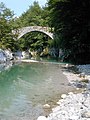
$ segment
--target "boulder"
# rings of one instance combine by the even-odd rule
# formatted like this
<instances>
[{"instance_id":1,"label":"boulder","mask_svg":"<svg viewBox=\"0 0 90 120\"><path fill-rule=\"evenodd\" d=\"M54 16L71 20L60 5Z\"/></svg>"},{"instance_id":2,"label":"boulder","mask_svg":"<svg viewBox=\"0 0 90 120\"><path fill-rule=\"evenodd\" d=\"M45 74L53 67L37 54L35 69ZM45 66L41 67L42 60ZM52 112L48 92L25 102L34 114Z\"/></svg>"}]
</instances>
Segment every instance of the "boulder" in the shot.
<instances>
[{"instance_id":1,"label":"boulder","mask_svg":"<svg viewBox=\"0 0 90 120\"><path fill-rule=\"evenodd\" d=\"M3 50L0 49L0 63L6 62L7 58Z\"/></svg>"}]
</instances>

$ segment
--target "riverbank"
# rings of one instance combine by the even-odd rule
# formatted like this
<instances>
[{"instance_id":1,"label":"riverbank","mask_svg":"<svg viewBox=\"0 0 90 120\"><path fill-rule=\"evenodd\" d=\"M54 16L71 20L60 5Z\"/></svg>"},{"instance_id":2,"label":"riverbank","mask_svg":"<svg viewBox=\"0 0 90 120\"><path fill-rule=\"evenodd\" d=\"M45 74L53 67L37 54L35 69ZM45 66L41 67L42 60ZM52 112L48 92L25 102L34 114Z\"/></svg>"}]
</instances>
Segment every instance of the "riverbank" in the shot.
<instances>
[{"instance_id":1,"label":"riverbank","mask_svg":"<svg viewBox=\"0 0 90 120\"><path fill-rule=\"evenodd\" d=\"M66 71L63 72L64 75L66 75L70 85L74 87L76 87L77 90L81 89L81 92L80 93L76 93L70 92L66 95L66 94L61 95L61 99L57 102L57 107L53 108L52 111L47 118L43 116L38 117L38 119L36 120L90 120L90 104L89 106L90 102L90 65L80 65L75 67L80 71L76 72L72 71L72 69L69 69L67 65L66 67Z\"/></svg>"},{"instance_id":2,"label":"riverbank","mask_svg":"<svg viewBox=\"0 0 90 120\"><path fill-rule=\"evenodd\" d=\"M35 98L32 100L34 103L34 99L36 101L36 97L37 98L42 95L42 96L38 101L39 104L36 104L36 102L35 103L33 107L30 107L27 101L25 101L25 111L19 111L17 115L16 115L15 111L17 111L18 110L13 111L14 116L10 117L11 118L7 120L15 119L15 120L19 119L19 120L23 119L28 120L36 120L38 116L38 120L81 120L89 120L90 118L89 113L90 109L89 105L90 101L90 95L89 91L90 87L89 83L90 77L90 65L85 65L75 66L66 64L62 64L51 62L43 62L40 64L38 64L42 62L41 61L36 61L33 60L29 61L31 64L25 63L28 68L32 68L34 64L34 68L35 69L30 69L29 72L25 72L25 69L22 62L21 63L20 68L24 68L22 75L18 75L21 76L22 76L25 73L25 77L26 76L28 76L27 73L31 74L30 73L31 70L35 70L35 73L39 70L39 74L41 70L41 74L38 76L44 75L43 73L45 73L45 76L47 75L46 79L45 77L45 81L41 86L34 87L32 86L34 89L32 90L33 89L28 90L31 92L26 92L30 97ZM14 82L15 86L18 85L24 87L23 89L28 86L28 88L30 88L30 84L27 84L27 82L23 82L23 80L20 76L16 82L15 83L16 77L14 80L10 80ZM18 108L18 107L15 102L14 106L17 110ZM49 95L50 95L49 99L48 100L48 95L49 91L51 91ZM31 78L31 77L34 72L32 72L32 74L27 78ZM0 90L1 93L3 93L3 87L2 90ZM21 69L17 71L21 73ZM32 91L35 92L35 96L32 92ZM43 71L42 67L47 69L45 69ZM22 103L21 105L21 109L23 107ZM54 64L58 64L56 65L54 67ZM40 78L37 80L41 80L41 78ZM43 117L39 115L44 115ZM20 82L20 84L19 85L18 81ZM12 115L10 112L9 115ZM44 116L48 116L49 117L44 117ZM39 68L38 68L40 65L41 67ZM9 87L9 89L11 88L13 87ZM6 97L6 93L4 96ZM35 63L32 64L34 61ZM5 79L1 81L3 81L6 79L4 78ZM37 83L35 82L36 83L32 85L34 85ZM16 73L15 71L14 75ZM35 77L36 74L34 74ZM9 85L11 85L10 82ZM37 66L36 68L35 65ZM66 78L67 75L67 80ZM5 89L6 91L6 86ZM58 102L56 101L59 100ZM46 111L43 110L45 109ZM2 115L1 118L2 120ZM79 72L78 70L79 68ZM37 75L36 78L37 79ZM68 82L69 80L69 84ZM40 81L39 84L40 85ZM72 86L72 90L71 88ZM39 89L40 87L40 91ZM35 90L36 88L36 92ZM41 90L42 88L42 92ZM39 96L38 94L39 92ZM41 99L42 97L42 101Z\"/></svg>"},{"instance_id":3,"label":"riverbank","mask_svg":"<svg viewBox=\"0 0 90 120\"><path fill-rule=\"evenodd\" d=\"M54 108L56 105L57 100L61 99L60 98L60 95L67 92L67 93L71 91L71 86L68 86L68 81L65 75L63 75L63 70L62 72L61 64L59 64L51 62L46 62L40 63L42 62L34 63L36 62L24 63L19 61L15 61L15 63L11 63L12 67L7 67L9 66L4 65L4 69L1 71L0 78L1 78L0 83L1 81L0 88L0 119L9 120L35 120L41 115L48 116L51 112L51 108ZM46 105L47 106L50 105L50 107L47 111ZM9 65L9 64L10 63L6 64ZM7 103L6 101L7 99ZM8 108L7 106L8 104Z\"/></svg>"}]
</instances>

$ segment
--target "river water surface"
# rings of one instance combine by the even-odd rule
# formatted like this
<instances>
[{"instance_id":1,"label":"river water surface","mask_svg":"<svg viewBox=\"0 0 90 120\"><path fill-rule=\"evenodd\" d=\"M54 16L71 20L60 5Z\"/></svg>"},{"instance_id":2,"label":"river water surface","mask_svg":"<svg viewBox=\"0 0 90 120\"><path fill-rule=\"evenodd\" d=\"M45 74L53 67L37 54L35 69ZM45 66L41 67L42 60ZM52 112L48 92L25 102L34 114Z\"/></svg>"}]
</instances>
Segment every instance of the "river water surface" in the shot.
<instances>
[{"instance_id":1,"label":"river water surface","mask_svg":"<svg viewBox=\"0 0 90 120\"><path fill-rule=\"evenodd\" d=\"M21 63L17 65L14 65L11 67L7 69L0 72L0 120L36 120L36 118L40 115L44 115L46 114L44 108L43 110L43 105L46 104L54 104L55 101L54 101L58 96L58 100L60 98L60 94L65 93L71 91L72 87L68 86L68 82L66 78L63 74L62 71L61 64L37 63Z\"/></svg>"}]
</instances>

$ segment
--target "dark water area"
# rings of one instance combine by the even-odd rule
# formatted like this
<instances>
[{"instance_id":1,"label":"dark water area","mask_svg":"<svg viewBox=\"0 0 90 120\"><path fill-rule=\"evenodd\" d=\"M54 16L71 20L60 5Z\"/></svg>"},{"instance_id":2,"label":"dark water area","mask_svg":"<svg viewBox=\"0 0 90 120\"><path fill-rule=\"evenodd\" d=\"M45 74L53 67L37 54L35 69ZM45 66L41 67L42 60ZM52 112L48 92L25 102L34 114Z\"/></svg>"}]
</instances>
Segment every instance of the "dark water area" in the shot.
<instances>
[{"instance_id":1,"label":"dark water area","mask_svg":"<svg viewBox=\"0 0 90 120\"><path fill-rule=\"evenodd\" d=\"M63 93L68 93L68 92L73 90L73 88L69 86L68 87L68 82L66 78L67 77L63 75L62 67L60 66L63 64L57 64L51 63L51 64L44 62L46 63L42 63L38 62L40 63L20 63L16 65L10 66L12 67L7 67L3 70L0 73L0 120L36 120L39 115L46 115L48 110L45 110L43 107L44 104L50 104L51 107L54 107L54 103L55 104L57 99L60 99L60 95ZM1 67L3 68L2 65Z\"/></svg>"}]
</instances>

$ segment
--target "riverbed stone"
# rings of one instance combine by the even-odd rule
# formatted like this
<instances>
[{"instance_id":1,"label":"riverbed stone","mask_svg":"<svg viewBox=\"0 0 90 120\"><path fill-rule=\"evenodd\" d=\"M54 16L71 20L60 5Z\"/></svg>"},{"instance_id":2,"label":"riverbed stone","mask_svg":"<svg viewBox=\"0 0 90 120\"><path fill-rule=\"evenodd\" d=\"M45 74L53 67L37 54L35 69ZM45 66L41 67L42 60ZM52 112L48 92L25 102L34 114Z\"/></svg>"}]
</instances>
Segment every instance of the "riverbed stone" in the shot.
<instances>
[{"instance_id":1,"label":"riverbed stone","mask_svg":"<svg viewBox=\"0 0 90 120\"><path fill-rule=\"evenodd\" d=\"M84 118L90 118L90 111L83 113L82 116Z\"/></svg>"},{"instance_id":2,"label":"riverbed stone","mask_svg":"<svg viewBox=\"0 0 90 120\"><path fill-rule=\"evenodd\" d=\"M70 92L67 94L72 95L73 95L73 92Z\"/></svg>"},{"instance_id":3,"label":"riverbed stone","mask_svg":"<svg viewBox=\"0 0 90 120\"><path fill-rule=\"evenodd\" d=\"M72 82L74 87L75 86L77 88L79 84L79 88L76 90L79 90L84 87L85 87L86 89L85 89L81 92L77 93L69 92L68 95L64 94L61 95L61 99L57 102L58 106L57 107L52 109L52 113L49 115L47 119L50 120L90 120L90 90L86 88L88 85L89 85L89 88L90 88L90 81L89 82L89 84L88 81L89 79L90 80L90 78L90 76L86 77L86 73L88 73L89 73L89 76L90 74L90 64L89 67L87 65L87 68L84 64L83 68L80 64L80 69L79 69L81 73L85 73L85 77L83 77L82 75L81 79L78 75L78 77L75 77L75 75L73 76L70 72L69 74L71 75L65 74L68 75L69 82L70 82L72 86ZM84 69L86 67L87 70L88 67L88 72ZM84 81L84 79L88 79L88 80ZM83 80L81 83L82 78ZM71 79L73 80L70 80Z\"/></svg>"},{"instance_id":4,"label":"riverbed stone","mask_svg":"<svg viewBox=\"0 0 90 120\"><path fill-rule=\"evenodd\" d=\"M37 120L46 120L48 119L44 116L39 116Z\"/></svg>"},{"instance_id":5,"label":"riverbed stone","mask_svg":"<svg viewBox=\"0 0 90 120\"><path fill-rule=\"evenodd\" d=\"M72 93L72 92L68 94L66 98L62 99L61 98L62 102L61 103L59 99L59 105L55 108L52 109L53 113L52 112L48 118L50 120L90 120L90 111L89 113L90 109L90 105L89 107L90 101L90 93L88 91L84 91L84 92L76 94ZM87 111L89 112L86 112Z\"/></svg>"},{"instance_id":6,"label":"riverbed stone","mask_svg":"<svg viewBox=\"0 0 90 120\"><path fill-rule=\"evenodd\" d=\"M50 108L50 105L48 104L46 104L42 106L45 108L48 109Z\"/></svg>"},{"instance_id":7,"label":"riverbed stone","mask_svg":"<svg viewBox=\"0 0 90 120\"><path fill-rule=\"evenodd\" d=\"M66 94L62 94L61 97L61 98L65 99L67 95Z\"/></svg>"},{"instance_id":8,"label":"riverbed stone","mask_svg":"<svg viewBox=\"0 0 90 120\"><path fill-rule=\"evenodd\" d=\"M89 83L89 79L84 78L80 80L82 81L80 82Z\"/></svg>"},{"instance_id":9,"label":"riverbed stone","mask_svg":"<svg viewBox=\"0 0 90 120\"><path fill-rule=\"evenodd\" d=\"M60 110L60 106L58 106L54 108L51 110L54 112L56 112Z\"/></svg>"}]
</instances>

